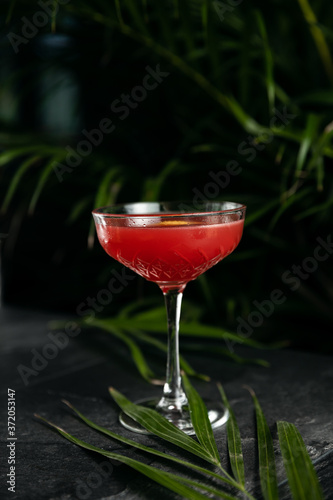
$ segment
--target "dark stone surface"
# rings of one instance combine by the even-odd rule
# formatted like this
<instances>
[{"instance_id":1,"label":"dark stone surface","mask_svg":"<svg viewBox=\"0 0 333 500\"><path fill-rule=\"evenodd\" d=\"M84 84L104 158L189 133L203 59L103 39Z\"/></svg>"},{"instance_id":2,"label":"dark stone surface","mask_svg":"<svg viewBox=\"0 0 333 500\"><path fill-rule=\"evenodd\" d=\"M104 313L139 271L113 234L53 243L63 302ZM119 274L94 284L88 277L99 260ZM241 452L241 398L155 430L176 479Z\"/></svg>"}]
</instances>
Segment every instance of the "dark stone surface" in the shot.
<instances>
[{"instance_id":1,"label":"dark stone surface","mask_svg":"<svg viewBox=\"0 0 333 500\"><path fill-rule=\"evenodd\" d=\"M148 385L138 375L124 346L109 335L101 332L85 331L70 339L67 346L59 350L53 359L49 359L47 366L23 382L18 370L20 364L31 368L32 348L40 353L50 341L48 323L56 315L11 309L0 311L1 367L1 471L0 498L18 500L116 499L137 500L156 499L163 500L179 498L129 468L72 445L55 432L35 419L33 414L38 413L84 440L101 447L142 459L151 464L161 463L153 457L107 439L80 423L61 402L62 397L69 400L92 420L119 433L172 453L177 451L157 438L135 435L119 426L118 411L108 394L107 387L112 385L133 400L160 394L161 388ZM276 420L286 420L295 424L301 433L317 471L327 500L333 499L333 367L332 358L313 354L289 351L258 351L237 347L236 353L250 357L262 357L271 363L270 369L252 365L237 365L220 357L207 357L191 354L186 357L196 369L222 382L236 415L242 436L248 489L259 499L254 413L250 395L243 385L249 385L255 390L274 436L277 450ZM6 483L8 470L7 425L7 388L16 390L16 493L8 492ZM291 496L286 484L281 457L277 451L277 464L281 500L289 500ZM209 399L220 398L214 383L194 382L200 393ZM215 434L224 465L228 469L225 429L218 429ZM155 361L155 368L161 373L162 359ZM178 470L168 463L162 464L166 470Z\"/></svg>"}]
</instances>

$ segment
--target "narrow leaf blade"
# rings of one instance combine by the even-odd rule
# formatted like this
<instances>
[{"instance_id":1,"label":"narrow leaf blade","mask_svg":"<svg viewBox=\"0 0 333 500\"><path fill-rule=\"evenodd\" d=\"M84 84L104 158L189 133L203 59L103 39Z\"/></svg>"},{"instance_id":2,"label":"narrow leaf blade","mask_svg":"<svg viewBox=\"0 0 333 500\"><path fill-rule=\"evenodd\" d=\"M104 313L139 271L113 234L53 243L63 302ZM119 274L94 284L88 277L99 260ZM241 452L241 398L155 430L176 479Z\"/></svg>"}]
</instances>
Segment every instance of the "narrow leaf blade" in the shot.
<instances>
[{"instance_id":1,"label":"narrow leaf blade","mask_svg":"<svg viewBox=\"0 0 333 500\"><path fill-rule=\"evenodd\" d=\"M267 94L270 112L274 109L275 92L275 85L273 71L273 58L271 50L269 45L268 38L267 30L265 24L264 18L262 14L258 9L255 12L260 35L261 35L262 40L265 59L265 70L266 74L265 77L267 90Z\"/></svg>"},{"instance_id":2,"label":"narrow leaf blade","mask_svg":"<svg viewBox=\"0 0 333 500\"><path fill-rule=\"evenodd\" d=\"M207 496L187 486L184 483L206 490L205 485L194 481L189 480L181 476L178 476L158 469L117 453L109 452L81 440L68 433L64 430L36 414L36 417L44 421L56 430L61 435L69 441L83 448L100 454L108 458L116 460L129 466L158 483L172 491L176 492L184 498L191 500L203 500L207 499ZM227 500L234 500L234 497L226 496Z\"/></svg>"},{"instance_id":3,"label":"narrow leaf blade","mask_svg":"<svg viewBox=\"0 0 333 500\"><path fill-rule=\"evenodd\" d=\"M282 421L278 421L277 426L280 446L284 464L293 498L295 500L324 500L321 488L314 468L305 446L304 442L298 430L293 424Z\"/></svg>"},{"instance_id":4,"label":"narrow leaf blade","mask_svg":"<svg viewBox=\"0 0 333 500\"><path fill-rule=\"evenodd\" d=\"M218 384L218 388L220 392L223 402L226 408L229 412L229 417L227 423L228 448L231 467L234 475L238 482L245 486L245 480L244 463L240 433L236 418L227 398L225 393L221 384Z\"/></svg>"},{"instance_id":5,"label":"narrow leaf blade","mask_svg":"<svg viewBox=\"0 0 333 500\"><path fill-rule=\"evenodd\" d=\"M43 189L46 183L54 168L54 167L61 158L57 157L52 157L48 163L45 166L42 171L38 180L37 185L35 189L31 198L28 210L30 216L33 214L37 203Z\"/></svg>"},{"instance_id":6,"label":"narrow leaf blade","mask_svg":"<svg viewBox=\"0 0 333 500\"><path fill-rule=\"evenodd\" d=\"M155 376L153 372L147 363L145 358L141 350L137 344L125 333L120 329L114 326L108 330L125 343L128 347L131 353L132 358L139 372L143 378L150 383ZM94 320L90 325L98 325L100 321Z\"/></svg>"},{"instance_id":7,"label":"narrow leaf blade","mask_svg":"<svg viewBox=\"0 0 333 500\"><path fill-rule=\"evenodd\" d=\"M20 166L16 172L12 179L1 208L2 213L6 211L9 205L22 178L28 169L35 163L40 160L40 156L32 156L25 160Z\"/></svg>"},{"instance_id":8,"label":"narrow leaf blade","mask_svg":"<svg viewBox=\"0 0 333 500\"><path fill-rule=\"evenodd\" d=\"M118 192L121 187L122 181L114 182L123 170L122 166L116 165L109 169L103 177L98 187L93 206L96 207L106 206L115 203L118 193ZM92 219L91 222L88 237L88 246L91 247L93 246L95 231L95 225Z\"/></svg>"},{"instance_id":9,"label":"narrow leaf blade","mask_svg":"<svg viewBox=\"0 0 333 500\"><path fill-rule=\"evenodd\" d=\"M202 399L196 390L191 384L185 373L182 378L186 395L188 399L189 406L192 424L199 442L211 457L213 457L216 462L220 463L220 458L215 439L213 433L211 424L209 420L207 409Z\"/></svg>"},{"instance_id":10,"label":"narrow leaf blade","mask_svg":"<svg viewBox=\"0 0 333 500\"><path fill-rule=\"evenodd\" d=\"M262 493L265 500L278 500L279 497L278 492L278 487L275 462L273 442L267 422L255 393L250 389L256 413L257 431L258 444L259 462L259 470Z\"/></svg>"}]
</instances>

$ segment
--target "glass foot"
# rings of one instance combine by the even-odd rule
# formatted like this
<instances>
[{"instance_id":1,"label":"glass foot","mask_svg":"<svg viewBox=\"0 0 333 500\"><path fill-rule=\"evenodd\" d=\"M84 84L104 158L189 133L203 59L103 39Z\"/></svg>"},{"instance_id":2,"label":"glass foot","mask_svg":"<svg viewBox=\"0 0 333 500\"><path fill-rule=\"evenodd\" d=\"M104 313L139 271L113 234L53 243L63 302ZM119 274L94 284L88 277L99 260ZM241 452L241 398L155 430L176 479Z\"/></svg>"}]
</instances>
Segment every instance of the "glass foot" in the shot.
<instances>
[{"instance_id":1,"label":"glass foot","mask_svg":"<svg viewBox=\"0 0 333 500\"><path fill-rule=\"evenodd\" d=\"M181 412L166 414L159 412L164 416L179 429L189 435L196 435L192 425L189 412L188 406L184 405ZM204 400L206 406L208 411L208 416L213 429L215 429L225 424L229 417L229 413L220 402L216 402ZM121 412L119 418L121 424L126 428L137 433L149 435L151 433L145 429L138 423L128 416L123 412ZM158 399L145 399L135 403L158 411L157 406L160 400Z\"/></svg>"}]
</instances>

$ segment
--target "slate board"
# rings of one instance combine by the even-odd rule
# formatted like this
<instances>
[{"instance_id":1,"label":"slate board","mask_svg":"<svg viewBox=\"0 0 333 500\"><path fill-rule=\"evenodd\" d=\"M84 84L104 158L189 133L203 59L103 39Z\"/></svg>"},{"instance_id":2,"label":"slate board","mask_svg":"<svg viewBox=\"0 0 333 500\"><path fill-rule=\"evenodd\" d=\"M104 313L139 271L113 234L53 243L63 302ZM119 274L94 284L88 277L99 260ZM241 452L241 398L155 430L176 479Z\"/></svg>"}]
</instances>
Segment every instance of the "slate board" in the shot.
<instances>
[{"instance_id":1,"label":"slate board","mask_svg":"<svg viewBox=\"0 0 333 500\"><path fill-rule=\"evenodd\" d=\"M112 385L134 401L148 396L160 396L161 388L149 385L138 375L125 346L106 333L88 330L69 340L68 345L58 351L43 369L27 377L24 383L18 371L19 364L30 368L35 349L40 353L50 341L49 320L57 319L54 313L6 309L0 311L1 371L1 474L0 499L25 500L110 499L139 500L156 499L163 500L180 498L127 467L81 449L68 442L55 432L35 419L33 414L37 413L54 422L82 439L101 447L143 460L152 465L159 463L155 458L105 438L79 422L61 402L62 397L69 400L92 420L121 434L172 453L177 452L157 438L135 435L120 426L118 419L118 410L108 395L108 386ZM260 357L272 363L269 369L250 364L238 365L222 357L190 353L185 355L197 371L209 374L213 380L221 381L235 412L242 436L248 489L259 499L254 413L250 395L242 386L249 385L255 390L274 436L277 440L275 421L286 420L295 424L301 433L317 471L327 500L333 499L333 368L332 357L288 350L255 350L238 346L235 353L249 357ZM15 389L16 411L15 471L16 475L15 493L7 491L6 476L8 472L7 389ZM277 452L277 465L281 500L289 500L291 496L285 481L281 457ZM214 383L195 381L195 385L201 394L208 399L220 398ZM228 469L225 429L214 432L224 465ZM155 355L149 358L153 367L162 377L165 360ZM173 471L178 470L163 461L161 468Z\"/></svg>"}]
</instances>

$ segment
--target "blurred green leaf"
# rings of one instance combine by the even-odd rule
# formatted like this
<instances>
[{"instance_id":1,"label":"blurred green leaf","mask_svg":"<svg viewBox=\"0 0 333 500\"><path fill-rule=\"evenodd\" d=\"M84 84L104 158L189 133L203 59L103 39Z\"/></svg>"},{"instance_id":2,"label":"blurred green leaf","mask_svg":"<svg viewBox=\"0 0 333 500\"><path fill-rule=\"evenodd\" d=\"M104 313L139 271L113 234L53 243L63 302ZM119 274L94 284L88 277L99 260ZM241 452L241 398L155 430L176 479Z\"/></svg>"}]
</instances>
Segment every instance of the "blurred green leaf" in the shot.
<instances>
[{"instance_id":1,"label":"blurred green leaf","mask_svg":"<svg viewBox=\"0 0 333 500\"><path fill-rule=\"evenodd\" d=\"M200 336L209 338L228 339L242 344L260 348L267 348L267 345L249 338L245 338L221 328L215 327L210 325L206 325L196 322L189 322L185 323L183 322L180 326L180 335L184 335L196 337ZM122 328L131 328L135 324L136 328L146 331L165 334L166 332L166 324L165 320L157 321L153 319L150 321L142 321L142 319L135 316L132 316L130 320L126 319L113 318L109 320L103 320L107 325L109 321Z\"/></svg>"},{"instance_id":2,"label":"blurred green leaf","mask_svg":"<svg viewBox=\"0 0 333 500\"><path fill-rule=\"evenodd\" d=\"M52 157L47 163L43 169L38 180L36 187L31 198L28 210L28 212L31 216L34 213L36 205L44 187L49 177L53 171L55 166L61 159L61 157Z\"/></svg>"},{"instance_id":3,"label":"blurred green leaf","mask_svg":"<svg viewBox=\"0 0 333 500\"><path fill-rule=\"evenodd\" d=\"M332 198L321 204L312 207L302 212L295 216L295 221L298 221L311 216L317 213L326 211L328 209L333 205L333 198Z\"/></svg>"},{"instance_id":4,"label":"blurred green leaf","mask_svg":"<svg viewBox=\"0 0 333 500\"><path fill-rule=\"evenodd\" d=\"M332 141L333 135L333 122L330 122L326 127L314 145L314 149L313 154L309 161L307 166L307 170L310 171L318 166L322 160L323 153L327 145Z\"/></svg>"},{"instance_id":5,"label":"blurred green leaf","mask_svg":"<svg viewBox=\"0 0 333 500\"><path fill-rule=\"evenodd\" d=\"M326 41L323 33L312 8L308 0L298 0L300 6L303 13L304 17L307 22L315 44L329 80L333 85L333 63L329 47Z\"/></svg>"},{"instance_id":6,"label":"blurred green leaf","mask_svg":"<svg viewBox=\"0 0 333 500\"><path fill-rule=\"evenodd\" d=\"M317 115L310 113L307 118L307 124L304 132L304 136L300 146L297 158L296 169L295 173L297 177L300 171L302 170L308 153L310 149L311 145L314 141L318 131L318 127L322 118Z\"/></svg>"},{"instance_id":7,"label":"blurred green leaf","mask_svg":"<svg viewBox=\"0 0 333 500\"><path fill-rule=\"evenodd\" d=\"M190 8L191 4L191 0L178 0L177 5L178 16L180 29L185 45L187 54L193 52L195 45L195 32L192 25L192 21Z\"/></svg>"},{"instance_id":8,"label":"blurred green leaf","mask_svg":"<svg viewBox=\"0 0 333 500\"><path fill-rule=\"evenodd\" d=\"M13 197L22 178L29 168L33 165L41 160L41 157L37 156L31 156L24 161L19 167L13 177L5 197L1 208L1 212L6 212L7 209Z\"/></svg>"},{"instance_id":9,"label":"blurred green leaf","mask_svg":"<svg viewBox=\"0 0 333 500\"><path fill-rule=\"evenodd\" d=\"M115 203L118 193L121 187L122 183L121 175L123 171L122 167L117 165L112 167L103 177L98 187L94 202L93 208L98 208L110 205ZM93 218L91 218L90 228L88 236L88 243L90 247L93 245L95 232L95 224ZM115 180L118 176L118 180L116 183Z\"/></svg>"},{"instance_id":10,"label":"blurred green leaf","mask_svg":"<svg viewBox=\"0 0 333 500\"><path fill-rule=\"evenodd\" d=\"M2 166L6 165L12 161L14 159L24 155L35 151L36 150L35 146L29 146L31 147L27 147L17 148L14 150L5 151L0 154L0 166Z\"/></svg>"},{"instance_id":11,"label":"blurred green leaf","mask_svg":"<svg viewBox=\"0 0 333 500\"><path fill-rule=\"evenodd\" d=\"M280 218L283 214L290 206L294 204L299 200L306 197L311 192L311 188L304 188L297 193L290 196L277 211L271 220L269 227L269 230L272 231L274 227L277 223Z\"/></svg>"},{"instance_id":12,"label":"blurred green leaf","mask_svg":"<svg viewBox=\"0 0 333 500\"><path fill-rule=\"evenodd\" d=\"M265 204L255 211L246 216L245 221L245 226L247 226L264 216L275 207L279 204L279 200L273 200Z\"/></svg>"},{"instance_id":13,"label":"blurred green leaf","mask_svg":"<svg viewBox=\"0 0 333 500\"><path fill-rule=\"evenodd\" d=\"M139 372L143 378L149 382L152 382L152 380L155 376L153 372L148 365L142 352L136 342L120 329L110 322L108 325L109 331L111 331L113 335L121 340L126 344L130 351L133 360ZM104 328L103 323L96 319L91 322L91 326L95 326Z\"/></svg>"},{"instance_id":14,"label":"blurred green leaf","mask_svg":"<svg viewBox=\"0 0 333 500\"><path fill-rule=\"evenodd\" d=\"M154 337L146 334L138 329L132 328L129 332L136 338L144 342L157 348L163 352L167 353L168 349L166 343L160 341ZM183 371L190 376L194 376L198 378L206 381L210 380L209 376L202 374L196 372L184 358L183 356L179 355L180 366Z\"/></svg>"},{"instance_id":15,"label":"blurred green leaf","mask_svg":"<svg viewBox=\"0 0 333 500\"><path fill-rule=\"evenodd\" d=\"M146 309L134 315L135 320L135 324L144 322L158 321L166 325L166 311L164 306L160 306L152 308ZM164 330L166 331L166 327Z\"/></svg>"},{"instance_id":16,"label":"blurred green leaf","mask_svg":"<svg viewBox=\"0 0 333 500\"><path fill-rule=\"evenodd\" d=\"M118 21L121 27L122 25L123 27L124 23L121 10L120 4L120 0L115 0L116 14L117 12Z\"/></svg>"},{"instance_id":17,"label":"blurred green leaf","mask_svg":"<svg viewBox=\"0 0 333 500\"><path fill-rule=\"evenodd\" d=\"M90 197L86 197L86 198L81 199L80 198L78 202L74 204L66 222L67 224L71 224L75 222L82 214L87 212L89 209L91 205L91 201Z\"/></svg>"},{"instance_id":18,"label":"blurred green leaf","mask_svg":"<svg viewBox=\"0 0 333 500\"><path fill-rule=\"evenodd\" d=\"M51 32L54 33L56 32L57 18L58 13L58 9L56 7L58 3L58 0L53 0L53 10L51 16Z\"/></svg>"},{"instance_id":19,"label":"blurred green leaf","mask_svg":"<svg viewBox=\"0 0 333 500\"><path fill-rule=\"evenodd\" d=\"M7 40L1 72L3 85L0 91L0 152L1 202L14 190L14 199L38 217L47 212L49 202L59 200L76 235L83 227L99 191L107 204L113 200L132 200L192 197L195 189L211 200L208 189L216 190L215 199L225 197L248 204L245 232L241 245L229 258L224 269L226 302L233 297L236 312L242 297L253 297L259 289L270 290L269 274L261 271L268 262L273 263L272 274L278 276L278 267L288 269L291 253L296 258L311 239L314 227L319 234L328 234L332 187L332 92L326 75L332 75L332 12L327 2L321 5L305 0L289 3L286 10L277 4L234 5L203 0L171 0L170 4L150 0L114 2L81 0L61 6L57 18L57 33L71 39L71 45L65 56L42 59L50 29L49 23L40 33L38 50L32 50L28 59L16 57ZM47 162L63 153L64 145L76 140L75 131L81 120L97 120L110 114L110 101L144 83L143 71L147 66L169 72L170 76L131 112L131 118L116 123L116 133L106 137L102 145L66 183L59 199ZM50 69L73 78L73 106L64 106L66 116L73 115L73 136L69 137L65 131L43 125L44 106L58 102L59 87L57 78L46 85ZM307 301L307 307L321 332L329 331L332 322L321 314L319 304L329 296L333 277L327 264L323 262L322 271L327 277L326 281L315 278L307 283L310 294L319 296L317 301ZM220 273L206 275L210 285L190 289L200 313L193 321L209 315L211 324L219 320L213 315L220 293ZM7 31L16 32L23 15L32 20L33 8L27 0L7 0ZM224 171L230 161L237 161L242 169L241 175L231 176L229 185L219 191L211 186L210 173ZM286 332L292 344L303 345L311 335L310 323L302 315L297 325ZM269 323L276 339L284 329L284 308L280 308ZM32 156L40 158L40 165L30 167L18 182L15 177L21 164ZM288 308L299 312L299 293L288 300ZM132 292L150 297L150 288L139 284ZM120 170L107 187L109 173L115 164ZM186 324L191 315L183 315L183 336L190 335ZM163 319L156 318L157 333L164 333ZM89 245L93 242L95 231L90 218ZM315 349L327 349L327 341L322 338ZM80 43L87 37L87 25L93 44ZM302 47L304 57L299 57L298 47ZM129 335L126 325L117 325ZM95 250L91 248L88 258L93 257ZM49 114L45 125L53 120ZM55 30L55 16L51 28Z\"/></svg>"},{"instance_id":20,"label":"blurred green leaf","mask_svg":"<svg viewBox=\"0 0 333 500\"><path fill-rule=\"evenodd\" d=\"M157 177L153 178L148 178L145 183L143 198L142 196L143 201L156 201L159 199L161 190L167 178L171 175L175 173L180 174L185 172L183 171L188 171L188 167L185 166L180 163L179 160L172 160L166 164L160 172Z\"/></svg>"},{"instance_id":21,"label":"blurred green leaf","mask_svg":"<svg viewBox=\"0 0 333 500\"><path fill-rule=\"evenodd\" d=\"M126 5L127 9L131 16L131 19L136 27L139 31L144 33L148 33L147 27L146 27L142 13L139 8L139 3L134 0L125 0L124 3Z\"/></svg>"},{"instance_id":22,"label":"blurred green leaf","mask_svg":"<svg viewBox=\"0 0 333 500\"><path fill-rule=\"evenodd\" d=\"M318 89L310 91L305 94L300 96L297 100L297 104L318 104L328 106L332 106L333 104L333 94L331 90L332 89L328 89L322 88L323 89Z\"/></svg>"},{"instance_id":23,"label":"blurred green leaf","mask_svg":"<svg viewBox=\"0 0 333 500\"><path fill-rule=\"evenodd\" d=\"M124 167L116 165L109 169L103 177L99 185L94 202L94 208L105 206L115 203L115 200L118 193L119 188L118 184L114 185L115 179L120 178L118 177L123 175Z\"/></svg>"},{"instance_id":24,"label":"blurred green leaf","mask_svg":"<svg viewBox=\"0 0 333 500\"><path fill-rule=\"evenodd\" d=\"M271 50L269 45L268 36L266 28L264 19L260 11L256 9L256 19L258 26L260 35L262 39L263 46L265 59L265 76L267 91L267 95L270 115L272 113L274 108L275 94L275 85L273 71L273 58Z\"/></svg>"},{"instance_id":25,"label":"blurred green leaf","mask_svg":"<svg viewBox=\"0 0 333 500\"><path fill-rule=\"evenodd\" d=\"M319 157L317 161L316 169L317 179L317 190L319 191L323 191L323 184L325 172L324 167L324 162L323 157Z\"/></svg>"},{"instance_id":26,"label":"blurred green leaf","mask_svg":"<svg viewBox=\"0 0 333 500\"><path fill-rule=\"evenodd\" d=\"M9 6L8 5L8 10L6 20L6 24L7 24L11 21L13 12L15 7L15 5L17 0L11 0Z\"/></svg>"}]
</instances>

